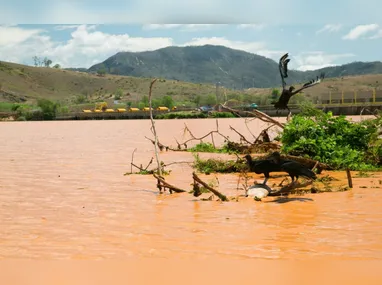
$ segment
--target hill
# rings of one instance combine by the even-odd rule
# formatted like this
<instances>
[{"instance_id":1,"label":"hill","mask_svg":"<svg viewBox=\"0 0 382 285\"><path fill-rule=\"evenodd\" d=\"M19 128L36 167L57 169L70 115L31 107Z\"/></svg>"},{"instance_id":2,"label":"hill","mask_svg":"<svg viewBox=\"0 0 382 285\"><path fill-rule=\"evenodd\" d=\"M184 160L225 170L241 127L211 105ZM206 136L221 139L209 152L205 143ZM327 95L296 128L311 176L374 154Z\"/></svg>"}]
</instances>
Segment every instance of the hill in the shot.
<instances>
[{"instance_id":1,"label":"hill","mask_svg":"<svg viewBox=\"0 0 382 285\"><path fill-rule=\"evenodd\" d=\"M88 72L95 72L103 70L110 74L136 76L137 77L158 77L196 83L206 83L213 84L220 82L225 87L234 89L261 88L280 86L281 82L278 66L278 63L271 59L261 56L243 51L229 48L223 46L205 45L203 46L169 47L159 49L154 51L138 52L120 52L110 57L103 62L95 65L89 68ZM344 76L382 73L382 62L354 62L349 64L339 66L320 69L313 71L303 71L290 70L287 84L293 84L309 80L313 78L321 72L324 71L327 77L339 77Z\"/></svg>"},{"instance_id":2,"label":"hill","mask_svg":"<svg viewBox=\"0 0 382 285\"><path fill-rule=\"evenodd\" d=\"M0 62L0 102L8 102L12 103L21 102L29 104L35 104L37 98L44 98L60 102L70 108L78 110L86 107L93 108L95 102L106 101L112 105L117 94L121 95L119 103L125 106L129 102L136 106L149 91L150 78L145 78L126 76L110 75L100 76L90 73L42 67L35 67L6 62ZM196 106L215 102L216 87L212 84L198 84L173 80L166 80L162 78L154 85L153 94L154 98L159 99L169 95L178 105ZM322 94L327 94L331 91L363 91L382 88L382 74L381 74L325 79L321 84L307 90L305 95L316 97ZM221 87L218 92L220 98L227 99L236 99L242 102L255 102L262 105L269 104L272 88L252 88L244 90L235 90ZM301 100L302 96L293 98L291 103ZM275 87L280 90L280 86Z\"/></svg>"}]
</instances>

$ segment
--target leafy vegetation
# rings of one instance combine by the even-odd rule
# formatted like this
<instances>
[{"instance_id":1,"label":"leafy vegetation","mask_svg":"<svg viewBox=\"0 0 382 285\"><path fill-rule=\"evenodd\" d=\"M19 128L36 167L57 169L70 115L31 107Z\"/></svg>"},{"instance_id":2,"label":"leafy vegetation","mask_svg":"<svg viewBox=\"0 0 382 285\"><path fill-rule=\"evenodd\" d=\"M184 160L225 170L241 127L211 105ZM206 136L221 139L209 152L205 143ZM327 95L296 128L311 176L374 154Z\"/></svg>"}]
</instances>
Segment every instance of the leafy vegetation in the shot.
<instances>
[{"instance_id":1,"label":"leafy vegetation","mask_svg":"<svg viewBox=\"0 0 382 285\"><path fill-rule=\"evenodd\" d=\"M207 118L208 116L207 114L200 112L184 111L180 111L178 112L174 112L163 114L156 115L156 119L184 119L203 118Z\"/></svg>"},{"instance_id":2,"label":"leafy vegetation","mask_svg":"<svg viewBox=\"0 0 382 285\"><path fill-rule=\"evenodd\" d=\"M232 154L237 153L239 152L235 149L231 148L231 146L229 143L225 143L221 148L216 147L212 144L208 142L201 142L193 147L188 149L188 151L193 152L200 152L219 153L223 153Z\"/></svg>"},{"instance_id":3,"label":"leafy vegetation","mask_svg":"<svg viewBox=\"0 0 382 285\"><path fill-rule=\"evenodd\" d=\"M282 145L281 151L289 154L308 157L330 165L336 169L367 170L373 170L380 168L382 155L382 143L377 134L378 127L382 125L382 121L380 117L375 119L364 120L360 122L352 122L348 120L343 116L334 117L330 112L326 113L322 111L306 105L301 113L292 117L292 120L287 123L280 137Z\"/></svg>"},{"instance_id":4,"label":"leafy vegetation","mask_svg":"<svg viewBox=\"0 0 382 285\"><path fill-rule=\"evenodd\" d=\"M202 173L209 174L213 172L221 173L225 173L240 172L247 169L248 168L246 163L244 162L236 161L232 160L214 159L210 158L205 160L200 158L198 154L195 154L194 157L195 161L194 162L194 166L198 171Z\"/></svg>"}]
</instances>

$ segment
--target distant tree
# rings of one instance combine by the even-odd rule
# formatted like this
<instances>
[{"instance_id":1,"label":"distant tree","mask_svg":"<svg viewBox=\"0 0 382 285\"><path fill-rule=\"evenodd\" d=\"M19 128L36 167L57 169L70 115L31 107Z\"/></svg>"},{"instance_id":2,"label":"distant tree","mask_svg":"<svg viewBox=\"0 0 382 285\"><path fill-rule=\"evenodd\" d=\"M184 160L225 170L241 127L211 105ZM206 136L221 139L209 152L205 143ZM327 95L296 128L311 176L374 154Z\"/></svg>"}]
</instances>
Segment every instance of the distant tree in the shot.
<instances>
[{"instance_id":1,"label":"distant tree","mask_svg":"<svg viewBox=\"0 0 382 285\"><path fill-rule=\"evenodd\" d=\"M152 99L152 108L154 109L158 108L161 104L161 100L157 99ZM149 105L145 106L148 107L148 106Z\"/></svg>"},{"instance_id":2,"label":"distant tree","mask_svg":"<svg viewBox=\"0 0 382 285\"><path fill-rule=\"evenodd\" d=\"M280 91L277 89L273 89L271 95L272 100L278 99L276 98L280 95Z\"/></svg>"},{"instance_id":3,"label":"distant tree","mask_svg":"<svg viewBox=\"0 0 382 285\"><path fill-rule=\"evenodd\" d=\"M208 95L202 100L203 104L211 106L215 105L217 102L215 94L210 94Z\"/></svg>"},{"instance_id":4,"label":"distant tree","mask_svg":"<svg viewBox=\"0 0 382 285\"><path fill-rule=\"evenodd\" d=\"M148 107L148 106L144 104L146 103L141 102L138 103L138 108L141 109L145 108L143 107Z\"/></svg>"},{"instance_id":5,"label":"distant tree","mask_svg":"<svg viewBox=\"0 0 382 285\"><path fill-rule=\"evenodd\" d=\"M45 67L50 67L51 63L52 65L52 60L49 59L45 57L43 60L43 63Z\"/></svg>"},{"instance_id":6,"label":"distant tree","mask_svg":"<svg viewBox=\"0 0 382 285\"><path fill-rule=\"evenodd\" d=\"M148 96L146 95L144 95L141 100L142 103L146 105L144 106L148 106L149 104Z\"/></svg>"},{"instance_id":7,"label":"distant tree","mask_svg":"<svg viewBox=\"0 0 382 285\"><path fill-rule=\"evenodd\" d=\"M37 56L33 56L33 59L35 67L41 66L42 63L41 58L40 58Z\"/></svg>"},{"instance_id":8,"label":"distant tree","mask_svg":"<svg viewBox=\"0 0 382 285\"><path fill-rule=\"evenodd\" d=\"M131 108L132 104L132 102L127 102L126 104L128 108Z\"/></svg>"},{"instance_id":9,"label":"distant tree","mask_svg":"<svg viewBox=\"0 0 382 285\"><path fill-rule=\"evenodd\" d=\"M60 69L61 68L60 64L55 64L53 67L53 68Z\"/></svg>"},{"instance_id":10,"label":"distant tree","mask_svg":"<svg viewBox=\"0 0 382 285\"><path fill-rule=\"evenodd\" d=\"M119 88L115 91L114 98L116 100L120 100L122 98L123 94L123 92L121 88Z\"/></svg>"},{"instance_id":11,"label":"distant tree","mask_svg":"<svg viewBox=\"0 0 382 285\"><path fill-rule=\"evenodd\" d=\"M102 69L97 70L97 74L100 76L105 76L106 74L106 69L104 68L100 68Z\"/></svg>"},{"instance_id":12,"label":"distant tree","mask_svg":"<svg viewBox=\"0 0 382 285\"><path fill-rule=\"evenodd\" d=\"M174 106L174 102L172 97L167 95L163 97L162 100L162 105L163 105L169 108L170 109Z\"/></svg>"},{"instance_id":13,"label":"distant tree","mask_svg":"<svg viewBox=\"0 0 382 285\"><path fill-rule=\"evenodd\" d=\"M202 96L198 95L196 96L195 96L194 100L193 100L197 107L199 107L201 102L201 97Z\"/></svg>"},{"instance_id":14,"label":"distant tree","mask_svg":"<svg viewBox=\"0 0 382 285\"><path fill-rule=\"evenodd\" d=\"M55 118L56 116L58 105L58 104L51 101L47 99L38 99L37 102L38 108L39 106L42 111L44 120L51 120Z\"/></svg>"}]
</instances>

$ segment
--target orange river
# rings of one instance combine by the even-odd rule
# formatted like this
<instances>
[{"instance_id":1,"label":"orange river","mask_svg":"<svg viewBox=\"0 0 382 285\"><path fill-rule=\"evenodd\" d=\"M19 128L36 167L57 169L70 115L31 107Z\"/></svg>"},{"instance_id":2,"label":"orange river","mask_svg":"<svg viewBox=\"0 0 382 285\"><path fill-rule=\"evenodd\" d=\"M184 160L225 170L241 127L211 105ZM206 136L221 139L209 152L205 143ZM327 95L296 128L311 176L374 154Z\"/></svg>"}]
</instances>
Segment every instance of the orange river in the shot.
<instances>
[{"instance_id":1,"label":"orange river","mask_svg":"<svg viewBox=\"0 0 382 285\"><path fill-rule=\"evenodd\" d=\"M151 167L155 166L154 146L145 136L152 138L150 120L100 120L94 121L14 122L0 122L1 155L0 160L0 260L24 259L43 260L123 260L131 257L220 259L241 260L255 259L272 260L356 260L382 261L382 174L376 173L369 177L357 177L357 172L352 173L354 187L350 191L300 195L279 198L269 197L260 202L245 197L236 202L203 201L188 194L159 195L156 186L156 180L150 175L123 175L130 171L131 155L135 148L134 163L145 166L153 156L154 162ZM162 143L176 147L176 141L184 141L191 136L183 133L185 123L195 136L201 136L216 128L216 119L195 119L191 120L157 120L156 125L159 138ZM248 130L243 119L219 119L219 130L235 141L240 137L228 128L233 127L252 140L249 130L256 136L267 124L254 120L248 122ZM193 168L187 163L169 165L172 172L165 180L179 187L191 190ZM199 175L206 181L219 180L218 189L228 195L236 195L237 174L214 175ZM193 162L194 158L190 152L163 151L158 155L165 162ZM329 174L338 178L346 185L346 175L343 171L330 173L323 170L322 175ZM220 155L202 153L200 157L212 157ZM261 182L264 176L252 174ZM222 143L222 139L215 136L215 143Z\"/></svg>"}]
</instances>

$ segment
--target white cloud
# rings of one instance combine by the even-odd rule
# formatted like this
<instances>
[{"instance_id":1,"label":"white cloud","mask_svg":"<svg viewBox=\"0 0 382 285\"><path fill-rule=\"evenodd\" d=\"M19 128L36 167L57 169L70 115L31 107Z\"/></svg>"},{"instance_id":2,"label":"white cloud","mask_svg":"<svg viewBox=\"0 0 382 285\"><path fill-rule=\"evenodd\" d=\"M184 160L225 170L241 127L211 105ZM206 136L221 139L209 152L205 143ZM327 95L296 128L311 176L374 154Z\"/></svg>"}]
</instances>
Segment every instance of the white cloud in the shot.
<instances>
[{"instance_id":1,"label":"white cloud","mask_svg":"<svg viewBox=\"0 0 382 285\"><path fill-rule=\"evenodd\" d=\"M131 37L127 34L119 35L108 34L95 30L95 26L81 25L71 33L71 39L66 42L60 43L53 42L50 37L40 34L35 30L8 28L0 33L1 44L0 45L0 55L2 60L21 63L26 62L31 62L33 56L48 57L55 63L58 63L64 67L89 67L95 63L99 63L118 52L123 51L130 51L134 52L138 51L153 50L173 45L173 41L171 38L159 37L146 38L138 37ZM16 46L15 48L16 43L23 43ZM7 38L11 43L7 43ZM19 34L15 33L20 30Z\"/></svg>"},{"instance_id":2,"label":"white cloud","mask_svg":"<svg viewBox=\"0 0 382 285\"><path fill-rule=\"evenodd\" d=\"M378 24L370 24L366 25L359 25L349 31L349 33L344 36L343 35L343 39L348 40L353 40L357 39L366 34L376 30L379 28Z\"/></svg>"},{"instance_id":3,"label":"white cloud","mask_svg":"<svg viewBox=\"0 0 382 285\"><path fill-rule=\"evenodd\" d=\"M382 38L382 29L380 29L376 34L368 38L371 39L375 39Z\"/></svg>"},{"instance_id":4,"label":"white cloud","mask_svg":"<svg viewBox=\"0 0 382 285\"><path fill-rule=\"evenodd\" d=\"M12 46L16 44L19 44L41 33L42 31L43 30L35 29L24 29L10 25L3 25L5 26L0 26L0 46Z\"/></svg>"},{"instance_id":5,"label":"white cloud","mask_svg":"<svg viewBox=\"0 0 382 285\"><path fill-rule=\"evenodd\" d=\"M316 34L319 34L325 32L330 32L328 33L334 32L338 32L342 27L342 25L340 24L326 24L324 27L317 31L316 30Z\"/></svg>"},{"instance_id":6,"label":"white cloud","mask_svg":"<svg viewBox=\"0 0 382 285\"><path fill-rule=\"evenodd\" d=\"M356 56L352 53L336 54L327 54L321 51L316 51L312 52L304 52L292 57L293 59L290 64L291 68L295 68L302 71L319 69L321 68L338 65L335 63L337 59Z\"/></svg>"},{"instance_id":7,"label":"white cloud","mask_svg":"<svg viewBox=\"0 0 382 285\"><path fill-rule=\"evenodd\" d=\"M266 26L263 24L240 24L236 27L239 29L248 29L261 30Z\"/></svg>"}]
</instances>

